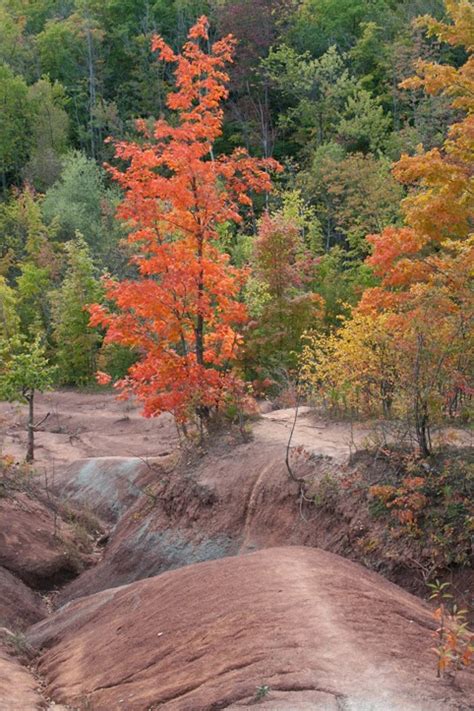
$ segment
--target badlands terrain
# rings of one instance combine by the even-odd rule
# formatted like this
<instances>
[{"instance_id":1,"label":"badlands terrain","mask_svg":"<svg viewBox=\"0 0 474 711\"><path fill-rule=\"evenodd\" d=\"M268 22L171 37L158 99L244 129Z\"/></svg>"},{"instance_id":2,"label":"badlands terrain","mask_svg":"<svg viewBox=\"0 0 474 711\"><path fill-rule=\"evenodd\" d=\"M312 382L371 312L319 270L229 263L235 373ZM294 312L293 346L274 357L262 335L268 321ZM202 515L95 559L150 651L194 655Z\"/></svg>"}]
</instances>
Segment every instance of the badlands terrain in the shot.
<instances>
[{"instance_id":1,"label":"badlands terrain","mask_svg":"<svg viewBox=\"0 0 474 711\"><path fill-rule=\"evenodd\" d=\"M38 434L34 477L14 464L24 456L24 410L4 402L0 406L2 454L12 456L0 489L0 710L141 711L261 708L287 711L302 709L326 711L466 711L474 708L474 675L469 669L458 673L455 680L436 678L432 610L420 599L354 560L355 542L366 523L352 511L344 524L302 499L285 466L285 454L295 410L269 411L253 424L253 436L243 443L236 432L225 433L198 452L182 448L170 416L145 421L130 402L117 402L111 394L62 391L38 397L38 420L50 413ZM340 471L356 449L364 447L368 429L323 421L301 407L292 441L296 454L304 447L299 474L309 468L319 476Z\"/></svg>"}]
</instances>

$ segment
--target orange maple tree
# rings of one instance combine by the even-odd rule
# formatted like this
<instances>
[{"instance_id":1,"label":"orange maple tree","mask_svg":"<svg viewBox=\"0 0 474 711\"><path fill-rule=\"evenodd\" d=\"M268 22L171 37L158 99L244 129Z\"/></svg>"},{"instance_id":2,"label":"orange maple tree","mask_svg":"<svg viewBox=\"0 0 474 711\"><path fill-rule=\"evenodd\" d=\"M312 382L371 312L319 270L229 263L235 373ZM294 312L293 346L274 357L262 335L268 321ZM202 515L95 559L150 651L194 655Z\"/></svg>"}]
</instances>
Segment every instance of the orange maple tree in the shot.
<instances>
[{"instance_id":1,"label":"orange maple tree","mask_svg":"<svg viewBox=\"0 0 474 711\"><path fill-rule=\"evenodd\" d=\"M246 309L239 298L246 272L230 264L229 257L219 245L219 225L242 222L241 209L252 206L251 193L271 191L270 171L280 169L276 161L252 159L244 149L238 148L229 156L215 156L212 145L222 132L223 113L222 102L227 96L225 65L232 60L235 41L230 35L214 43L209 49L208 20L202 16L191 29L181 54L177 54L157 35L151 44L161 60L174 65L176 91L168 95L167 104L172 113L170 119L160 118L151 125L144 119L137 122L143 141L115 143L116 156L129 165L124 170L108 167L125 194L117 213L131 228L128 240L134 249L132 260L138 270L138 278L121 282L108 279L105 284L109 307L98 305L91 306L91 324L106 328L106 341L133 347L141 354L138 362L129 369L128 376L115 384L125 393L134 393L144 404L144 414L151 417L168 410L182 423L196 413L202 417L219 407L225 397L242 391L242 386L232 367L241 341L239 329L247 319Z\"/></svg>"}]
</instances>

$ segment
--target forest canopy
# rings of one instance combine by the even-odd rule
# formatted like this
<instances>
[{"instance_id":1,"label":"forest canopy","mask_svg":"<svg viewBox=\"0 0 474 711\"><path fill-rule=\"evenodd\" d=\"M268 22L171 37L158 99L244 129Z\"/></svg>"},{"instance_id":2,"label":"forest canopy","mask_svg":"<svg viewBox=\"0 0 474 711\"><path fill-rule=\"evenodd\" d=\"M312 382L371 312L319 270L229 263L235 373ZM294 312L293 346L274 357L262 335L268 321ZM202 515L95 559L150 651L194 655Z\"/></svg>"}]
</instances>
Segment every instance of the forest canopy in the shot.
<instances>
[{"instance_id":1,"label":"forest canopy","mask_svg":"<svg viewBox=\"0 0 474 711\"><path fill-rule=\"evenodd\" d=\"M469 0L156 0L60 0L0 0L0 330L3 358L0 368L7 373L15 339L40 345L60 384L83 385L92 381L98 370L146 395L148 415L168 408L184 420L192 411L204 414L236 397L241 407L249 395L277 394L296 378L305 382L307 395L341 411L407 419L414 425L422 452L430 452L429 425L447 418L468 418L471 397L472 307L471 283L473 206L473 80L474 10ZM183 200L195 179L195 206ZM199 229L188 222L201 214ZM147 311L139 311L146 290ZM179 226L170 227L170 209Z\"/></svg>"}]
</instances>

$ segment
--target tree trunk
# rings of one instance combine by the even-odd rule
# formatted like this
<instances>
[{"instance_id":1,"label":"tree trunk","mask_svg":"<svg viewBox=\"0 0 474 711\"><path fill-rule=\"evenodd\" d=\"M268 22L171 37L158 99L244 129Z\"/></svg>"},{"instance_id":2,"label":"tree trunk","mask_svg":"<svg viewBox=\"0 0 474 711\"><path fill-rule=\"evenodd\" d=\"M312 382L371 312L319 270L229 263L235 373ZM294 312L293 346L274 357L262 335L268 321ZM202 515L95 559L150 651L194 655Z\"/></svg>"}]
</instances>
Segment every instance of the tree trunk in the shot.
<instances>
[{"instance_id":1,"label":"tree trunk","mask_svg":"<svg viewBox=\"0 0 474 711\"><path fill-rule=\"evenodd\" d=\"M195 345L196 361L198 365L202 366L204 363L204 319L202 311L202 302L204 291L204 278L202 266L201 266L199 275L198 284L197 313L195 332ZM200 248L200 261L202 258L202 252Z\"/></svg>"},{"instance_id":2,"label":"tree trunk","mask_svg":"<svg viewBox=\"0 0 474 711\"><path fill-rule=\"evenodd\" d=\"M26 462L31 463L34 459L34 389L31 389L29 395L27 396L27 400L29 408L28 423L28 432L27 445Z\"/></svg>"},{"instance_id":3,"label":"tree trunk","mask_svg":"<svg viewBox=\"0 0 474 711\"><path fill-rule=\"evenodd\" d=\"M393 383L387 380L382 380L381 387L381 395L382 401L383 413L385 417L390 417L393 400Z\"/></svg>"},{"instance_id":4,"label":"tree trunk","mask_svg":"<svg viewBox=\"0 0 474 711\"><path fill-rule=\"evenodd\" d=\"M418 333L417 342L417 350L414 371L414 401L413 406L416 437L420 452L423 457L428 457L431 453L431 446L430 427L428 405L424 392L421 374L422 362L422 357L424 346L424 340L422 335Z\"/></svg>"},{"instance_id":5,"label":"tree trunk","mask_svg":"<svg viewBox=\"0 0 474 711\"><path fill-rule=\"evenodd\" d=\"M196 361L198 365L202 366L204 363L204 325L203 306L202 302L204 293L204 277L203 264L204 238L202 234L199 234L197 238L197 255L199 267L199 272L197 290L197 314L195 330L195 345Z\"/></svg>"},{"instance_id":6,"label":"tree trunk","mask_svg":"<svg viewBox=\"0 0 474 711\"><path fill-rule=\"evenodd\" d=\"M431 455L431 443L430 430L428 422L428 416L422 415L416 425L416 431L418 444L420 451L421 455L425 458Z\"/></svg>"},{"instance_id":7,"label":"tree trunk","mask_svg":"<svg viewBox=\"0 0 474 711\"><path fill-rule=\"evenodd\" d=\"M203 354L203 342L204 320L202 314L198 314L195 332L196 346L196 361L201 367L204 363Z\"/></svg>"}]
</instances>

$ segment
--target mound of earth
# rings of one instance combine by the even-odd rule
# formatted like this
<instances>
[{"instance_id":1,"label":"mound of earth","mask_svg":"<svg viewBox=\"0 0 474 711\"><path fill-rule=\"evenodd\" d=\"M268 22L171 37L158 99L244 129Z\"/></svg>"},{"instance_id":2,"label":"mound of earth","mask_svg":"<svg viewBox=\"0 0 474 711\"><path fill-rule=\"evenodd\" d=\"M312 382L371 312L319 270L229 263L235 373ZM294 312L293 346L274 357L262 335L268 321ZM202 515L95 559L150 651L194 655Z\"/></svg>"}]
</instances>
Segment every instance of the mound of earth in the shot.
<instances>
[{"instance_id":1,"label":"mound of earth","mask_svg":"<svg viewBox=\"0 0 474 711\"><path fill-rule=\"evenodd\" d=\"M419 600L358 565L321 550L287 546L195 565L77 600L31 628L27 641L39 652L38 671L46 682L46 693L57 702L95 711L122 709L137 711L160 709L175 711L248 708L258 701L260 707L275 711L293 709L372 711L428 711L467 710L474 701L474 676L467 671L460 672L454 687L436 679L436 658L431 650L433 622L430 613Z\"/></svg>"},{"instance_id":2,"label":"mound of earth","mask_svg":"<svg viewBox=\"0 0 474 711\"><path fill-rule=\"evenodd\" d=\"M0 565L17 576L28 585L34 588L44 590L74 577L93 561L84 550L83 544L79 541L73 525L63 520L53 501L49 502L43 500L33 492L19 491L13 495L0 498Z\"/></svg>"},{"instance_id":3,"label":"mound of earth","mask_svg":"<svg viewBox=\"0 0 474 711\"><path fill-rule=\"evenodd\" d=\"M38 690L38 682L34 677L18 660L14 658L0 644L0 711L38 711L45 708L45 703ZM60 707L56 706L56 710L59 711Z\"/></svg>"},{"instance_id":4,"label":"mound of earth","mask_svg":"<svg viewBox=\"0 0 474 711\"><path fill-rule=\"evenodd\" d=\"M75 460L63 473L60 484L56 488L64 502L71 502L81 507L91 511L102 520L109 523L114 523L131 507L134 502L142 496L148 483L153 480L153 466L155 459L150 461L134 457L108 456Z\"/></svg>"},{"instance_id":5,"label":"mound of earth","mask_svg":"<svg viewBox=\"0 0 474 711\"><path fill-rule=\"evenodd\" d=\"M22 630L40 620L48 614L47 608L41 597L27 586L17 577L4 568L0 567L0 627L5 627L11 630Z\"/></svg>"}]
</instances>

